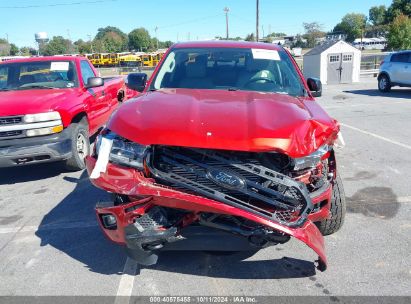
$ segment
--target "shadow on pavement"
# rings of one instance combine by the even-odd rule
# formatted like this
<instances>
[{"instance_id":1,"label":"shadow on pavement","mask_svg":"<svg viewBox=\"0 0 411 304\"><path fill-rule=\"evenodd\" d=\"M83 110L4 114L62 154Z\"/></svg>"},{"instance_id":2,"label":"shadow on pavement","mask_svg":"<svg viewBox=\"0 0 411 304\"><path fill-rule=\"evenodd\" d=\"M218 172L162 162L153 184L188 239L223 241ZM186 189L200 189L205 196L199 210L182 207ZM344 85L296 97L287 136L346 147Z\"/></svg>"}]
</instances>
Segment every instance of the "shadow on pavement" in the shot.
<instances>
[{"instance_id":1,"label":"shadow on pavement","mask_svg":"<svg viewBox=\"0 0 411 304\"><path fill-rule=\"evenodd\" d=\"M54 208L44 216L35 235L41 239L41 246L52 246L74 259L85 265L90 271L106 275L122 273L126 257L122 247L114 244L106 239L98 226L94 211L95 202L109 198L107 193L94 187L90 182L86 170L79 178L65 177L65 180L76 184L75 189L68 195ZM315 267L314 263L302 260L288 258L254 261L242 261L247 257L242 254L238 254L227 256L214 256L201 252L169 251L160 253L158 264L146 268L162 271L218 277L245 279L274 279L307 277L315 274Z\"/></svg>"},{"instance_id":2,"label":"shadow on pavement","mask_svg":"<svg viewBox=\"0 0 411 304\"><path fill-rule=\"evenodd\" d=\"M31 181L44 179L54 177L59 175L66 171L61 163L45 163L43 164L36 164L17 167L4 168L0 168L0 185L13 184L21 183Z\"/></svg>"},{"instance_id":3,"label":"shadow on pavement","mask_svg":"<svg viewBox=\"0 0 411 304\"><path fill-rule=\"evenodd\" d=\"M192 252L186 251L182 252L174 251L160 253L158 264L146 268L161 271L219 278L244 279L280 279L309 277L315 275L316 272L314 263L303 260L285 257L281 259L265 260L242 260L241 255L223 256L214 256L206 254L202 252Z\"/></svg>"},{"instance_id":4,"label":"shadow on pavement","mask_svg":"<svg viewBox=\"0 0 411 304\"><path fill-rule=\"evenodd\" d=\"M381 92L377 89L372 89L352 90L346 90L342 92L348 93L361 95L372 96L384 97L397 98L402 98L409 99L411 96L411 89L405 89L397 88L399 89L394 88L390 91L392 92L383 93Z\"/></svg>"},{"instance_id":5,"label":"shadow on pavement","mask_svg":"<svg viewBox=\"0 0 411 304\"><path fill-rule=\"evenodd\" d=\"M107 199L108 195L103 191L94 187L90 182L86 171L83 172L80 178L64 177L65 180L76 184L75 189L68 195L54 208L44 216L35 235L41 239L41 246L49 245L57 249L83 264L91 271L107 275L114 274L122 274L126 256L121 247L113 244L104 237L97 223L94 208L97 200Z\"/></svg>"}]
</instances>

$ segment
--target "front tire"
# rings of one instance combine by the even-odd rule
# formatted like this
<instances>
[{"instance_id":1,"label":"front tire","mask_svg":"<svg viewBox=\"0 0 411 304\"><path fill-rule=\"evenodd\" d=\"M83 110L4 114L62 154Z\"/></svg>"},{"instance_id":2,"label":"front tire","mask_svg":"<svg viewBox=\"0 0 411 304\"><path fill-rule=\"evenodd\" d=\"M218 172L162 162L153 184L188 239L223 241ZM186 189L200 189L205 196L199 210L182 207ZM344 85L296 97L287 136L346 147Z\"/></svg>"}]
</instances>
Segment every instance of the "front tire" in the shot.
<instances>
[{"instance_id":1,"label":"front tire","mask_svg":"<svg viewBox=\"0 0 411 304\"><path fill-rule=\"evenodd\" d=\"M333 234L339 230L343 226L346 210L346 202L344 190L343 186L342 181L339 175L338 175L334 183L333 188L330 210L331 218L315 223L320 231L324 236Z\"/></svg>"},{"instance_id":2,"label":"front tire","mask_svg":"<svg viewBox=\"0 0 411 304\"><path fill-rule=\"evenodd\" d=\"M378 79L378 87L379 91L384 92L389 92L391 89L391 84L390 80L387 75L381 75Z\"/></svg>"},{"instance_id":3,"label":"front tire","mask_svg":"<svg viewBox=\"0 0 411 304\"><path fill-rule=\"evenodd\" d=\"M65 166L67 170L73 171L77 171L85 169L85 157L90 154L90 147L88 127L87 121L83 118L80 122L76 123L72 123L70 127L72 128L71 141L71 148L72 156L66 160Z\"/></svg>"}]
</instances>

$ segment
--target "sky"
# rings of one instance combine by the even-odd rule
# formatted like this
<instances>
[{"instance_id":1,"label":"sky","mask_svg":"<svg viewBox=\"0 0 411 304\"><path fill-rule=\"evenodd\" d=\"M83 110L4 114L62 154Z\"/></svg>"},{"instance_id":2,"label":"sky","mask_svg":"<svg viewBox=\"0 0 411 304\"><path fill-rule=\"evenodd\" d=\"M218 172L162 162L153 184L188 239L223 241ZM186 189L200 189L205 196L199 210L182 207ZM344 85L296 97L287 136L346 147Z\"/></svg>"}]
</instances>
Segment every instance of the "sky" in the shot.
<instances>
[{"instance_id":1,"label":"sky","mask_svg":"<svg viewBox=\"0 0 411 304\"><path fill-rule=\"evenodd\" d=\"M224 7L229 7L229 31L230 37L244 37L250 33L255 32L255 24L256 0L98 0L0 0L0 38L6 38L20 47L25 46L35 46L34 33L42 31L47 32L49 37L61 35L74 41L78 39L88 40L94 37L99 27L114 26L127 33L135 28L144 27L149 31L151 36L156 37L160 40L182 41L191 40L204 40L219 36L225 37L225 15L223 11ZM368 14L369 7L377 5L391 5L391 0L260 0L260 35L272 32L284 32L288 34L303 33L302 23L316 21L323 25L323 31L329 31L337 24L346 13L354 12Z\"/></svg>"}]
</instances>

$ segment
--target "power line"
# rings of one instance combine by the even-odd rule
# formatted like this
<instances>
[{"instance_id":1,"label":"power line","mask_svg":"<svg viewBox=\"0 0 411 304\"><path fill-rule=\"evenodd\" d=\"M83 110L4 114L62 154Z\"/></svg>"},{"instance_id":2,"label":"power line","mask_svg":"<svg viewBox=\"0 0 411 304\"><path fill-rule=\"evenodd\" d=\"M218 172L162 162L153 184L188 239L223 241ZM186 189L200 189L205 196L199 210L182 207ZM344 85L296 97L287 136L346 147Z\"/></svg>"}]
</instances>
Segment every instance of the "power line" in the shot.
<instances>
[{"instance_id":1,"label":"power line","mask_svg":"<svg viewBox=\"0 0 411 304\"><path fill-rule=\"evenodd\" d=\"M68 6L77 5L90 4L94 4L108 2L116 2L119 0L95 0L93 1L71 2L64 3L44 4L40 4L36 5L36 4L31 5L13 6L1 6L0 9L17 9L36 8L49 7Z\"/></svg>"}]
</instances>

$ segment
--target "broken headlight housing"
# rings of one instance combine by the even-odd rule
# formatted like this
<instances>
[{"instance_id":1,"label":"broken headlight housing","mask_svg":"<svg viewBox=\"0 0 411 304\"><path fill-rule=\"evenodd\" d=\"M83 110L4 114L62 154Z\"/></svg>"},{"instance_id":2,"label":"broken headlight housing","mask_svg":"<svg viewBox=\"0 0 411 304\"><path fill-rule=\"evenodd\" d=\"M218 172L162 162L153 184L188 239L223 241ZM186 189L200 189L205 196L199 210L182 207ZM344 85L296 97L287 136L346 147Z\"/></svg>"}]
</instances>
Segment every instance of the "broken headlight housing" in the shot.
<instances>
[{"instance_id":1,"label":"broken headlight housing","mask_svg":"<svg viewBox=\"0 0 411 304\"><path fill-rule=\"evenodd\" d=\"M307 156L299 158L294 158L293 161L293 169L296 171L303 170L301 169L313 168L317 166L322 160L326 159L330 155L331 147L328 145L323 145L317 150L311 154Z\"/></svg>"},{"instance_id":2,"label":"broken headlight housing","mask_svg":"<svg viewBox=\"0 0 411 304\"><path fill-rule=\"evenodd\" d=\"M144 170L144 159L150 146L141 145L126 139L106 129L101 132L101 134L96 138L96 143L95 154L99 157L104 157L108 152L108 161L112 163L118 164L123 166L132 167L140 170Z\"/></svg>"}]
</instances>

